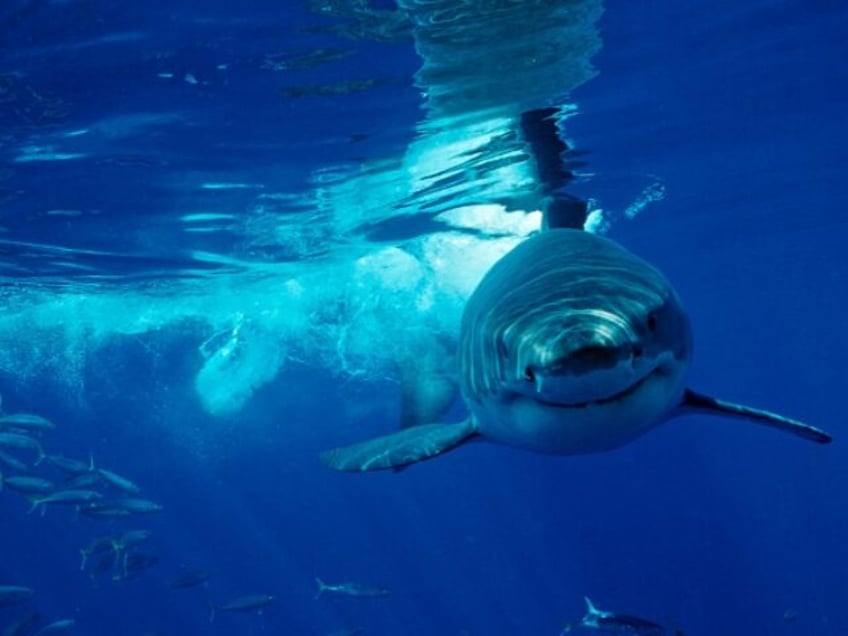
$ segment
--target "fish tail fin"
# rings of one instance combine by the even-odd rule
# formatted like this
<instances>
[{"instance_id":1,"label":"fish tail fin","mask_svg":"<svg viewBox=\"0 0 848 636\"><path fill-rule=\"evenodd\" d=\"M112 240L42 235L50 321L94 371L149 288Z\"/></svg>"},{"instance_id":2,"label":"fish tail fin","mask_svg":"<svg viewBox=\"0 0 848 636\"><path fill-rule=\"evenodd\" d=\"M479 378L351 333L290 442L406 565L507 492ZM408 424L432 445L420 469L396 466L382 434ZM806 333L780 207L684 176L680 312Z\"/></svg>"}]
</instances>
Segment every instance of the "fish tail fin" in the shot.
<instances>
[{"instance_id":1,"label":"fish tail fin","mask_svg":"<svg viewBox=\"0 0 848 636\"><path fill-rule=\"evenodd\" d=\"M39 508L39 506L43 506L43 503L42 499L33 497L28 499L31 505L27 513L28 514L32 514L35 510ZM42 508L42 516L43 514L43 507Z\"/></svg>"},{"instance_id":2,"label":"fish tail fin","mask_svg":"<svg viewBox=\"0 0 848 636\"><path fill-rule=\"evenodd\" d=\"M314 598L317 600L321 597L324 591L328 589L328 587L319 577L315 577L315 580L318 587L317 593L316 593Z\"/></svg>"},{"instance_id":3,"label":"fish tail fin","mask_svg":"<svg viewBox=\"0 0 848 636\"><path fill-rule=\"evenodd\" d=\"M37 444L37 458L34 463L34 467L40 465L47 457L46 453L44 452L43 447L39 444Z\"/></svg>"},{"instance_id":4,"label":"fish tail fin","mask_svg":"<svg viewBox=\"0 0 848 636\"><path fill-rule=\"evenodd\" d=\"M601 611L596 608L590 598L584 595L584 600L587 606L587 614L591 616L597 616L601 615Z\"/></svg>"},{"instance_id":5,"label":"fish tail fin","mask_svg":"<svg viewBox=\"0 0 848 636\"><path fill-rule=\"evenodd\" d=\"M210 602L210 606L209 621L210 623L214 622L215 617L217 609L216 605L211 601Z\"/></svg>"},{"instance_id":6,"label":"fish tail fin","mask_svg":"<svg viewBox=\"0 0 848 636\"><path fill-rule=\"evenodd\" d=\"M89 462L89 472L94 472L96 468L95 465L94 457L93 456L93 452L90 451L89 456L90 461Z\"/></svg>"},{"instance_id":7,"label":"fish tail fin","mask_svg":"<svg viewBox=\"0 0 848 636\"><path fill-rule=\"evenodd\" d=\"M128 554L129 553L125 552L123 554L123 558L121 562L121 566L122 572L124 576L128 576L129 571L128 568Z\"/></svg>"},{"instance_id":8,"label":"fish tail fin","mask_svg":"<svg viewBox=\"0 0 848 636\"><path fill-rule=\"evenodd\" d=\"M80 571L84 571L85 566L87 562L88 554L86 550L84 549L80 549L81 559Z\"/></svg>"}]
</instances>

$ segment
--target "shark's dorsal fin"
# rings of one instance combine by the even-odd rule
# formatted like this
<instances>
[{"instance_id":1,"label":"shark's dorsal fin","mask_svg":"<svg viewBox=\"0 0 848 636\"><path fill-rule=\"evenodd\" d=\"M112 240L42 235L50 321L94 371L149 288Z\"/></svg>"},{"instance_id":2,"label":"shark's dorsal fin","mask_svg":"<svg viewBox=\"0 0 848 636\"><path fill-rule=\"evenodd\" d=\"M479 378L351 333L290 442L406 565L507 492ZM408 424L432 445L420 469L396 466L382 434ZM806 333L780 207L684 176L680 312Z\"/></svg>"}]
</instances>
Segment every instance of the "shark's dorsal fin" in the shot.
<instances>
[{"instance_id":1,"label":"shark's dorsal fin","mask_svg":"<svg viewBox=\"0 0 848 636\"><path fill-rule=\"evenodd\" d=\"M588 206L587 202L575 197L564 194L558 194L548 200L543 211L542 229L584 229L588 214Z\"/></svg>"},{"instance_id":2,"label":"shark's dorsal fin","mask_svg":"<svg viewBox=\"0 0 848 636\"><path fill-rule=\"evenodd\" d=\"M543 197L542 211L543 215L542 229L566 228L571 229L584 229L589 207L585 201L564 193L565 186L575 179L574 174L565 164L565 155L571 148L561 137L557 124L558 108L552 107L525 111L521 114L520 129L528 150L535 164L536 179Z\"/></svg>"},{"instance_id":3,"label":"shark's dorsal fin","mask_svg":"<svg viewBox=\"0 0 848 636\"><path fill-rule=\"evenodd\" d=\"M822 430L807 424L775 413L725 401L686 389L678 411L682 414L693 413L731 417L764 424L818 443L828 443L832 441L831 436Z\"/></svg>"}]
</instances>

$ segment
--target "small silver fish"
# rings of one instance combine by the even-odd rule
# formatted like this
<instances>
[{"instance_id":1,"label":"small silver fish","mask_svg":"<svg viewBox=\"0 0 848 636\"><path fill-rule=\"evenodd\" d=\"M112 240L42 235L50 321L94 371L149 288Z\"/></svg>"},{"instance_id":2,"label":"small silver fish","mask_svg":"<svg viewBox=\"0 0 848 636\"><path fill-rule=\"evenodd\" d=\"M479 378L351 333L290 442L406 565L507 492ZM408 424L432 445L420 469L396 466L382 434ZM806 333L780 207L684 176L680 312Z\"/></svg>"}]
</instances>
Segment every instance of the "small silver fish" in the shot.
<instances>
[{"instance_id":1,"label":"small silver fish","mask_svg":"<svg viewBox=\"0 0 848 636\"><path fill-rule=\"evenodd\" d=\"M149 569L159 563L159 557L153 553L135 552L126 552L121 562L120 571L112 577L114 581L125 581L136 577Z\"/></svg>"},{"instance_id":2,"label":"small silver fish","mask_svg":"<svg viewBox=\"0 0 848 636\"><path fill-rule=\"evenodd\" d=\"M26 463L14 456L4 451L0 450L0 464L13 471L18 472L26 472L28 467Z\"/></svg>"},{"instance_id":3,"label":"small silver fish","mask_svg":"<svg viewBox=\"0 0 848 636\"><path fill-rule=\"evenodd\" d=\"M99 473L95 471L93 472L88 472L76 473L60 485L63 490L88 489L92 489L101 483L101 478Z\"/></svg>"},{"instance_id":4,"label":"small silver fish","mask_svg":"<svg viewBox=\"0 0 848 636\"><path fill-rule=\"evenodd\" d=\"M138 514L159 512L163 510L163 506L155 502L146 499L136 498L116 498L103 503L108 503L111 507L128 511L128 512Z\"/></svg>"},{"instance_id":5,"label":"small silver fish","mask_svg":"<svg viewBox=\"0 0 848 636\"><path fill-rule=\"evenodd\" d=\"M189 589L206 583L211 575L211 571L203 569L186 569L168 583L171 589Z\"/></svg>"},{"instance_id":6,"label":"small silver fish","mask_svg":"<svg viewBox=\"0 0 848 636\"><path fill-rule=\"evenodd\" d=\"M113 549L117 552L122 552L141 544L148 540L152 535L152 531L144 529L139 530L134 530L126 532L112 542Z\"/></svg>"},{"instance_id":7,"label":"small silver fish","mask_svg":"<svg viewBox=\"0 0 848 636\"><path fill-rule=\"evenodd\" d=\"M663 636L667 631L665 627L653 621L631 615L617 613L598 609L588 597L584 597L587 607L587 612L577 625L567 625L560 634L569 633L574 627L600 630L605 633L616 634L625 634L631 636ZM683 633L678 630L679 635Z\"/></svg>"},{"instance_id":8,"label":"small silver fish","mask_svg":"<svg viewBox=\"0 0 848 636\"><path fill-rule=\"evenodd\" d=\"M117 489L125 493L134 494L139 493L141 489L134 483L128 479L106 469L98 468L97 472L103 479L107 483Z\"/></svg>"},{"instance_id":9,"label":"small silver fish","mask_svg":"<svg viewBox=\"0 0 848 636\"><path fill-rule=\"evenodd\" d=\"M273 595L262 594L239 597L221 605L213 605L210 616L210 623L214 620L215 613L220 611L235 612L251 612L255 611L261 613L265 606L272 602L275 598Z\"/></svg>"},{"instance_id":10,"label":"small silver fish","mask_svg":"<svg viewBox=\"0 0 848 636\"><path fill-rule=\"evenodd\" d=\"M93 555L111 551L114 552L114 546L115 538L108 536L104 536L93 540L84 548L80 550L82 558L80 569L82 571L84 570L89 557Z\"/></svg>"},{"instance_id":11,"label":"small silver fish","mask_svg":"<svg viewBox=\"0 0 848 636\"><path fill-rule=\"evenodd\" d=\"M48 504L78 505L87 504L102 498L104 496L99 492L87 490L61 490L40 498L35 498L31 500L32 505L29 512L31 512L40 506Z\"/></svg>"},{"instance_id":12,"label":"small silver fish","mask_svg":"<svg viewBox=\"0 0 848 636\"><path fill-rule=\"evenodd\" d=\"M0 435L0 447L5 448L13 448L31 450L35 452L37 456L36 464L40 463L45 457L41 444L35 439L23 433L3 432Z\"/></svg>"},{"instance_id":13,"label":"small silver fish","mask_svg":"<svg viewBox=\"0 0 848 636\"><path fill-rule=\"evenodd\" d=\"M35 634L35 636L43 636L67 633L72 630L76 623L75 619L60 619L49 624L44 627Z\"/></svg>"},{"instance_id":14,"label":"small silver fish","mask_svg":"<svg viewBox=\"0 0 848 636\"><path fill-rule=\"evenodd\" d=\"M391 595L392 591L391 589L380 587L369 586L354 582L346 582L335 584L329 584L316 577L316 582L318 586L318 590L314 598L318 599L325 592L346 596L362 598L368 598L385 597Z\"/></svg>"},{"instance_id":15,"label":"small silver fish","mask_svg":"<svg viewBox=\"0 0 848 636\"><path fill-rule=\"evenodd\" d=\"M55 430L55 424L49 420L39 415L26 413L17 413L0 416L0 429L14 429L35 432L43 432Z\"/></svg>"},{"instance_id":16,"label":"small silver fish","mask_svg":"<svg viewBox=\"0 0 848 636\"><path fill-rule=\"evenodd\" d=\"M91 503L80 506L78 510L79 513L90 517L109 518L129 517L133 514L128 510L112 507L109 503L95 501Z\"/></svg>"},{"instance_id":17,"label":"small silver fish","mask_svg":"<svg viewBox=\"0 0 848 636\"><path fill-rule=\"evenodd\" d=\"M55 486L51 481L41 478L23 475L20 475L7 477L0 473L0 491L5 486L11 489L25 494L44 495L51 493L55 490Z\"/></svg>"},{"instance_id":18,"label":"small silver fish","mask_svg":"<svg viewBox=\"0 0 848 636\"><path fill-rule=\"evenodd\" d=\"M63 471L72 474L80 474L95 471L93 456L89 458L88 462L66 457L53 455L45 456L46 461Z\"/></svg>"},{"instance_id":19,"label":"small silver fish","mask_svg":"<svg viewBox=\"0 0 848 636\"><path fill-rule=\"evenodd\" d=\"M0 607L14 604L22 602L31 598L34 592L31 588L13 585L0 586Z\"/></svg>"}]
</instances>

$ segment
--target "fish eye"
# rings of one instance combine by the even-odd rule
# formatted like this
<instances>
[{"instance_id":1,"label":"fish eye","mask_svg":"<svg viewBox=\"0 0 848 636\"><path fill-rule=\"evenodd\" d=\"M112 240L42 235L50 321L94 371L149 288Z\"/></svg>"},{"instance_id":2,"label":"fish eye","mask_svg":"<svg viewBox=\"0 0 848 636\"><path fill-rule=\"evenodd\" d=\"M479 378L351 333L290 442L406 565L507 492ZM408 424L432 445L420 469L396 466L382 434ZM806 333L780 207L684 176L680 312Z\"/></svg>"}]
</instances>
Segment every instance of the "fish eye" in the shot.
<instances>
[{"instance_id":1,"label":"fish eye","mask_svg":"<svg viewBox=\"0 0 848 636\"><path fill-rule=\"evenodd\" d=\"M535 382L536 379L535 374L532 368L528 366L527 368L526 366L524 373L524 377L527 381L531 382Z\"/></svg>"}]
</instances>

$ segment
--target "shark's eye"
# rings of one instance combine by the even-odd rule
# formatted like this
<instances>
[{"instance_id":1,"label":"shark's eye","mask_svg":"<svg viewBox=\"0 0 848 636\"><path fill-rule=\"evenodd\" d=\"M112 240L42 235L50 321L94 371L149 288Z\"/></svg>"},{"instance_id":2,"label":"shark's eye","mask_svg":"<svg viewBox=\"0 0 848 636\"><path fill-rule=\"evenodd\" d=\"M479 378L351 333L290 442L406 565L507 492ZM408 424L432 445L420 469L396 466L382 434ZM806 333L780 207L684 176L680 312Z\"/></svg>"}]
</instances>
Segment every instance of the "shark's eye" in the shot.
<instances>
[{"instance_id":1,"label":"shark's eye","mask_svg":"<svg viewBox=\"0 0 848 636\"><path fill-rule=\"evenodd\" d=\"M657 318L655 312L651 312L647 318L647 324L648 330L652 333L656 331L657 327Z\"/></svg>"},{"instance_id":2,"label":"shark's eye","mask_svg":"<svg viewBox=\"0 0 848 636\"><path fill-rule=\"evenodd\" d=\"M528 366L527 368L526 366L524 373L524 377L527 381L531 382L535 382L536 379L535 374L532 368Z\"/></svg>"}]
</instances>

